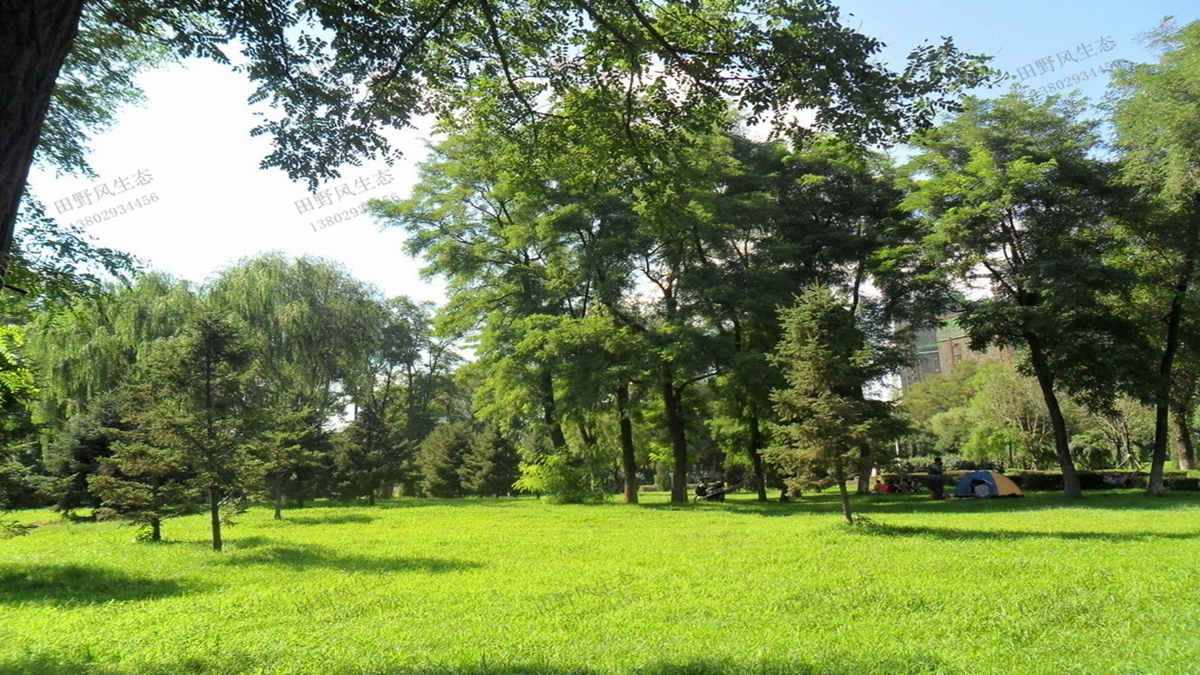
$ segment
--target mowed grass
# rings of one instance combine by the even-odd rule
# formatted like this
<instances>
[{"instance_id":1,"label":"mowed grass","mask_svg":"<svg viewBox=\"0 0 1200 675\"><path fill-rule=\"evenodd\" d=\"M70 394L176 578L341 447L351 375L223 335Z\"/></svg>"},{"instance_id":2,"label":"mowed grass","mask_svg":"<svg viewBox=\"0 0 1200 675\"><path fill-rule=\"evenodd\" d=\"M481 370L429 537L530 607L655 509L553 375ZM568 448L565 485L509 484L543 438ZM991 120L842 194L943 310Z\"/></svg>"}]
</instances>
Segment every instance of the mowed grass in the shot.
<instances>
[{"instance_id":1,"label":"mowed grass","mask_svg":"<svg viewBox=\"0 0 1200 675\"><path fill-rule=\"evenodd\" d=\"M835 495L806 496L794 504L758 504L741 495L727 504L555 506L529 499L441 501L400 500L373 507L321 507L289 510L276 522L267 508L252 509L226 532L226 551L211 552L202 515L166 522L162 544L135 543L131 529L113 524L61 524L48 511L15 514L26 521L55 520L23 537L0 542L0 675L163 675L179 673L288 675L517 675L696 675L775 674L1200 673L1200 495L1176 494L1159 500L1129 493L1092 495L1076 503L1051 494L1011 500L933 502L910 496L871 496L855 500L870 522L851 528L842 524Z\"/></svg>"}]
</instances>

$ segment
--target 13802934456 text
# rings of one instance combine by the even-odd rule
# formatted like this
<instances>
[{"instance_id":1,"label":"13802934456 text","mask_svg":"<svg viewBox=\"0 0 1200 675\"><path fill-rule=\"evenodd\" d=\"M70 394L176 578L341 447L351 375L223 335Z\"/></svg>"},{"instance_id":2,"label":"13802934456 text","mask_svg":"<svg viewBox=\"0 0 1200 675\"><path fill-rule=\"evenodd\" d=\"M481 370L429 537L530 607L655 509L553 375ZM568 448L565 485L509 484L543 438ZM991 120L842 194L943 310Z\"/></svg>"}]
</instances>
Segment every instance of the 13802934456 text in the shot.
<instances>
[{"instance_id":1,"label":"13802934456 text","mask_svg":"<svg viewBox=\"0 0 1200 675\"><path fill-rule=\"evenodd\" d=\"M314 232L345 222L364 214L366 212L363 208L356 206L313 221L308 223ZM393 193L379 198L394 201L399 199L397 194Z\"/></svg>"},{"instance_id":2,"label":"13802934456 text","mask_svg":"<svg viewBox=\"0 0 1200 675\"><path fill-rule=\"evenodd\" d=\"M160 197L155 192L144 196L111 206L91 215L75 220L73 224L79 227L84 227L97 224L112 219L158 202Z\"/></svg>"}]
</instances>

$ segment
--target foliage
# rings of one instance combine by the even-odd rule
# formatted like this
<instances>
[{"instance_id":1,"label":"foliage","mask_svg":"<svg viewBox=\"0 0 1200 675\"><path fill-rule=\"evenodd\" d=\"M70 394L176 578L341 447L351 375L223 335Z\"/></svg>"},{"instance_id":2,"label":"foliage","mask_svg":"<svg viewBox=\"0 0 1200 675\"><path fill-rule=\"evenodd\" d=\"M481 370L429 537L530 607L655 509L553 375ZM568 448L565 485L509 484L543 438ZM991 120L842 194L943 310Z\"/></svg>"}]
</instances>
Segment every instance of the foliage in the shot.
<instances>
[{"instance_id":1,"label":"foliage","mask_svg":"<svg viewBox=\"0 0 1200 675\"><path fill-rule=\"evenodd\" d=\"M489 425L475 434L468 454L463 458L462 465L458 471L464 494L481 497L490 496L498 497L512 493L514 484L519 476L519 455L509 440L502 435L496 427Z\"/></svg>"},{"instance_id":2,"label":"foliage","mask_svg":"<svg viewBox=\"0 0 1200 675\"><path fill-rule=\"evenodd\" d=\"M515 481L514 487L522 491L546 496L551 503L562 504L576 504L606 501L608 497L608 479L604 474L608 468L607 464L596 462L594 458L569 456L559 453L550 453L522 463L520 467L520 478Z\"/></svg>"},{"instance_id":3,"label":"foliage","mask_svg":"<svg viewBox=\"0 0 1200 675\"><path fill-rule=\"evenodd\" d=\"M61 433L50 442L44 454L44 460L50 474L62 478L51 492L55 499L55 508L68 514L77 509L101 507L100 498L89 489L89 479L99 474L104 461L114 454L114 446L133 428L122 418L115 395L102 395L92 401L88 410L70 419Z\"/></svg>"},{"instance_id":4,"label":"foliage","mask_svg":"<svg viewBox=\"0 0 1200 675\"><path fill-rule=\"evenodd\" d=\"M781 311L783 336L771 358L783 371L788 387L771 392L780 423L774 427L775 441L765 457L794 479L800 479L797 489L823 475L830 475L838 485L843 497L843 512L848 522L853 522L845 485L847 478L866 471L862 450L890 441L904 431L903 424L893 418L890 403L864 397L865 388L885 373L876 351L856 324L854 314L827 288L813 287L800 296L792 307Z\"/></svg>"},{"instance_id":5,"label":"foliage","mask_svg":"<svg viewBox=\"0 0 1200 675\"><path fill-rule=\"evenodd\" d=\"M98 472L87 478L89 491L100 500L100 506L94 513L99 520L121 519L139 528L150 541L160 542L162 521L195 511L204 496L196 482L195 472L188 469L185 454L176 449L160 447L130 439L114 444L112 455L101 460Z\"/></svg>"},{"instance_id":6,"label":"foliage","mask_svg":"<svg viewBox=\"0 0 1200 675\"><path fill-rule=\"evenodd\" d=\"M1177 359L1185 372L1195 359L1195 282L1200 263L1200 179L1195 168L1200 157L1195 141L1200 125L1200 21L1181 27L1167 22L1151 35L1151 44L1161 51L1156 63L1129 65L1114 72L1110 104L1122 166L1122 181L1136 191L1143 209L1130 220L1130 253L1145 293L1142 304L1147 311L1139 317L1157 350L1140 365L1154 376L1135 381L1142 386L1133 393L1156 407L1155 432L1148 493L1161 494L1169 430L1169 410L1172 399L1190 385L1177 372ZM1181 348L1193 353L1179 358Z\"/></svg>"},{"instance_id":7,"label":"foliage","mask_svg":"<svg viewBox=\"0 0 1200 675\"><path fill-rule=\"evenodd\" d=\"M311 409L288 411L259 404L264 407L256 412L262 417L263 432L253 451L261 476L253 493L260 492L275 504L275 518L280 519L283 504L289 496L301 500L310 496L312 476L320 470L323 462L331 453L329 434L322 430L318 413Z\"/></svg>"},{"instance_id":8,"label":"foliage","mask_svg":"<svg viewBox=\"0 0 1200 675\"><path fill-rule=\"evenodd\" d=\"M247 339L245 326L215 306L202 306L181 330L140 366L137 379L129 385L123 414L134 427L134 441L116 452L119 468L129 454L148 457L156 473L185 470L192 476L191 484L205 492L211 516L213 549L221 550L221 502L232 493L253 487L253 479L258 473L252 451L264 427L256 412L264 399L256 375L254 345Z\"/></svg>"},{"instance_id":9,"label":"foliage","mask_svg":"<svg viewBox=\"0 0 1200 675\"><path fill-rule=\"evenodd\" d=\"M438 426L422 443L416 455L416 466L420 476L419 488L422 495L432 497L460 497L465 495L458 469L463 465L465 457L469 454L475 433L468 422L456 422Z\"/></svg>"},{"instance_id":10,"label":"foliage","mask_svg":"<svg viewBox=\"0 0 1200 675\"><path fill-rule=\"evenodd\" d=\"M1078 496L1066 424L1056 390L1065 389L1101 408L1130 380L1125 359L1096 360L1085 356L1096 350L1137 350L1142 343L1133 323L1109 307L1120 301L1130 287L1131 276L1108 261L1117 244L1112 219L1122 208L1121 193L1114 187L1114 165L1096 158L1098 122L1086 118L1082 101L1055 97L1041 99L1021 89L994 100L967 99L962 113L941 126L919 134L914 142L921 151L907 168L912 178L905 204L925 222L924 255L945 274L948 282L965 291L984 281L993 293L980 298L962 300L960 323L971 337L971 348L981 350L991 345L1021 347L1026 370L1037 377L1051 424L1058 462L1066 477L1066 492Z\"/></svg>"},{"instance_id":11,"label":"foliage","mask_svg":"<svg viewBox=\"0 0 1200 675\"><path fill-rule=\"evenodd\" d=\"M60 428L64 421L86 412L93 400L116 392L135 370L138 363L162 344L159 339L174 337L195 309L196 295L190 283L157 273L141 274L129 287L110 285L99 296L78 298L59 311L40 313L32 323L29 338L29 357L37 377L39 393L33 419L55 431Z\"/></svg>"}]
</instances>

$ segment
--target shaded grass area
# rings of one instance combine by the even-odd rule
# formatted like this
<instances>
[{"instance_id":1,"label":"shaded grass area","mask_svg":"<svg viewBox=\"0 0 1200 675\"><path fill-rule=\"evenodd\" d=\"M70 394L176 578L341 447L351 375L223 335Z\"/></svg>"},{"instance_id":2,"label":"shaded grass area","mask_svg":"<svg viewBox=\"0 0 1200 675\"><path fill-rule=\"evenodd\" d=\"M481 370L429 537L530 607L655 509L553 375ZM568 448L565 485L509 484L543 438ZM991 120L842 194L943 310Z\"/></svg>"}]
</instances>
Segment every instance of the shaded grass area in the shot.
<instances>
[{"instance_id":1,"label":"shaded grass area","mask_svg":"<svg viewBox=\"0 0 1200 675\"><path fill-rule=\"evenodd\" d=\"M226 552L209 551L203 515L167 522L164 544L133 543L131 530L111 523L57 523L0 545L0 675L157 675L171 673L287 675L518 675L772 675L1048 673L1200 673L1200 495L1178 494L1159 500L1124 491L1069 501L1055 495L1031 495L1028 499L932 502L915 496L870 495L854 502L864 520L852 527L842 525L836 495L806 496L793 504L759 503L742 494L724 504L667 505L665 495L649 495L643 505L552 506L532 500L388 501L374 508L325 506L289 511L277 522L266 508L252 510L226 532ZM32 522L54 520L46 512L15 514Z\"/></svg>"}]
</instances>

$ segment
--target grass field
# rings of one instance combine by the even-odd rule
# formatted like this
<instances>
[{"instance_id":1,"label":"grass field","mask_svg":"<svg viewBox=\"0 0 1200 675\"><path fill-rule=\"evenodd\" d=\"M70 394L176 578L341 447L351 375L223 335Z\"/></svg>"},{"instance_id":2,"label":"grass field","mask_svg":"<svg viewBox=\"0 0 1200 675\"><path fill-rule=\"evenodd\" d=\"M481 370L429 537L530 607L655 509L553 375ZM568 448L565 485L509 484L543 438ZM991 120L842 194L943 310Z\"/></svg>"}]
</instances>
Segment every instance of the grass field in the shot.
<instances>
[{"instance_id":1,"label":"grass field","mask_svg":"<svg viewBox=\"0 0 1200 675\"><path fill-rule=\"evenodd\" d=\"M826 675L1200 673L1200 494L1175 494L1161 500L1128 493L1096 494L1073 504L1054 494L1015 500L933 502L909 496L870 496L855 502L868 523L845 527L833 495L804 498L792 504L755 504L742 495L727 504L554 506L532 500L396 501L370 507L322 507L286 511L284 521L273 521L267 508L252 509L227 531L225 552L211 552L202 515L166 522L162 544L134 543L133 530L110 523L70 524L45 511L14 514L25 521L55 521L19 538L0 541L0 675L166 675L175 673L294 675L517 675L709 675L810 673Z\"/></svg>"}]
</instances>

